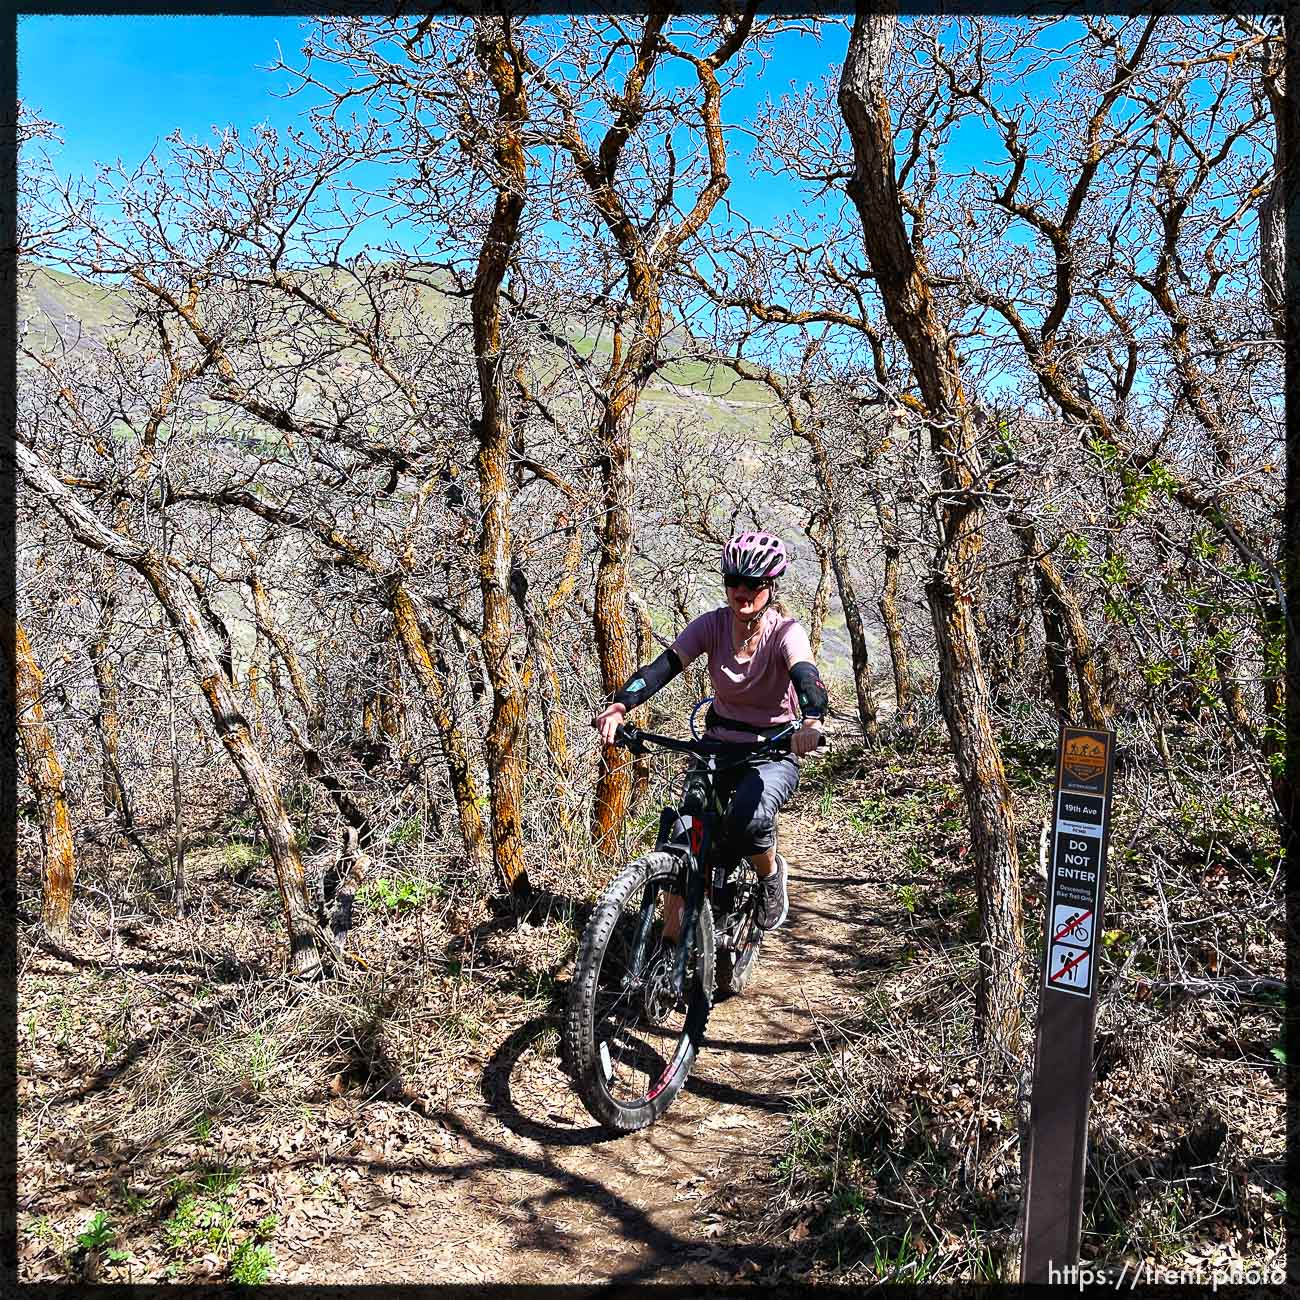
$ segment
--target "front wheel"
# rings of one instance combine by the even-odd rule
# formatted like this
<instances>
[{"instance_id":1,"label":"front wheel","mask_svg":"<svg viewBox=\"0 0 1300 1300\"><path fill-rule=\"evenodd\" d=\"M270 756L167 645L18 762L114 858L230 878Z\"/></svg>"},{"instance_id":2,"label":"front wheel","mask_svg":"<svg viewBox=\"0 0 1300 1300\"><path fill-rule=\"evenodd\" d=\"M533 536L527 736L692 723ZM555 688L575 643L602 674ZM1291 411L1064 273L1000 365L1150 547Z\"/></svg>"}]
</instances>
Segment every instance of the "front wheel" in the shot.
<instances>
[{"instance_id":1,"label":"front wheel","mask_svg":"<svg viewBox=\"0 0 1300 1300\"><path fill-rule=\"evenodd\" d=\"M564 1056L584 1105L602 1125L619 1132L637 1131L658 1119L684 1085L703 1037L710 1009L713 980L714 928L708 900L703 898L686 971L686 998L679 998L673 986L675 947L662 938L664 902L677 886L681 858L657 851L632 862L607 888L584 932L577 955L565 1023ZM636 936L644 930L645 940L638 945Z\"/></svg>"}]
</instances>

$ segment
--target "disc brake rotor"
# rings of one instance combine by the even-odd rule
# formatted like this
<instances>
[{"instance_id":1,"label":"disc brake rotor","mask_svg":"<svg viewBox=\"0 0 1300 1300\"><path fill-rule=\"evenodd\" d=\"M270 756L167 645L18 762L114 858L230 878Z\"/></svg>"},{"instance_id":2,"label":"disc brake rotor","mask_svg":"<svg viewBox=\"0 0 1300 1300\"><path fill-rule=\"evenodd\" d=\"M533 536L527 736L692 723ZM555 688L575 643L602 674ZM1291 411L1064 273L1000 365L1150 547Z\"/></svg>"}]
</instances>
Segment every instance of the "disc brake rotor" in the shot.
<instances>
[{"instance_id":1,"label":"disc brake rotor","mask_svg":"<svg viewBox=\"0 0 1300 1300\"><path fill-rule=\"evenodd\" d=\"M646 1017L652 1023L657 1023L664 1019L673 1008L676 1000L673 985L675 952L669 951L658 953L644 981L644 1004Z\"/></svg>"}]
</instances>

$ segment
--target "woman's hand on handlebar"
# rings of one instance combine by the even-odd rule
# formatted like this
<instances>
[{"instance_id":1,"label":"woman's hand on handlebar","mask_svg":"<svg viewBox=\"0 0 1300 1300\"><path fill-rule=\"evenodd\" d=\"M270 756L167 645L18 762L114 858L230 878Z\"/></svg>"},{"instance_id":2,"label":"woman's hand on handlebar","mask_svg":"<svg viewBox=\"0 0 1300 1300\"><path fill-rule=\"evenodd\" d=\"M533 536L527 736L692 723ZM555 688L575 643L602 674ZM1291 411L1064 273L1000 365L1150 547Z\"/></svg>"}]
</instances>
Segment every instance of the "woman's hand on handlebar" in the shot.
<instances>
[{"instance_id":1,"label":"woman's hand on handlebar","mask_svg":"<svg viewBox=\"0 0 1300 1300\"><path fill-rule=\"evenodd\" d=\"M796 755L803 756L811 752L824 742L821 719L808 718L804 720L802 727L791 738L791 748Z\"/></svg>"},{"instance_id":2,"label":"woman's hand on handlebar","mask_svg":"<svg viewBox=\"0 0 1300 1300\"><path fill-rule=\"evenodd\" d=\"M592 725L599 731L602 741L607 745L614 745L616 733L622 724L627 711L626 706L620 703L611 703L599 714L592 721Z\"/></svg>"}]
</instances>

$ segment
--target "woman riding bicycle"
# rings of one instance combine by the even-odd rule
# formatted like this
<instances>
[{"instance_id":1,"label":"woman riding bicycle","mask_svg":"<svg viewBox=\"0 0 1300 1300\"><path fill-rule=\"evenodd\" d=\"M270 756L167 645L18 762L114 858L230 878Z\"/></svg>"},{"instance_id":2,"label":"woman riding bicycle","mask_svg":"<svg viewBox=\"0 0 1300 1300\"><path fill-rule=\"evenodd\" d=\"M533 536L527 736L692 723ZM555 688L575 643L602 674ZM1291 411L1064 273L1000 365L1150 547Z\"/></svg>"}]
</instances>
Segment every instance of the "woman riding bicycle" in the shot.
<instances>
[{"instance_id":1,"label":"woman riding bicycle","mask_svg":"<svg viewBox=\"0 0 1300 1300\"><path fill-rule=\"evenodd\" d=\"M799 759L819 745L828 696L813 659L807 633L798 622L775 606L776 582L789 565L785 546L776 536L762 531L740 533L724 545L721 565L727 603L691 621L664 654L637 671L593 722L605 743L611 745L626 713L646 701L704 652L715 697L706 717L706 735L715 739L748 742L773 734L794 719L796 705L801 711L804 726L792 737L793 754L763 757L739 769L723 832L738 855L748 858L762 882L761 929L771 932L785 921L788 909L786 861L774 849L776 814L798 787ZM680 919L680 899L664 922L666 938L675 939Z\"/></svg>"}]
</instances>

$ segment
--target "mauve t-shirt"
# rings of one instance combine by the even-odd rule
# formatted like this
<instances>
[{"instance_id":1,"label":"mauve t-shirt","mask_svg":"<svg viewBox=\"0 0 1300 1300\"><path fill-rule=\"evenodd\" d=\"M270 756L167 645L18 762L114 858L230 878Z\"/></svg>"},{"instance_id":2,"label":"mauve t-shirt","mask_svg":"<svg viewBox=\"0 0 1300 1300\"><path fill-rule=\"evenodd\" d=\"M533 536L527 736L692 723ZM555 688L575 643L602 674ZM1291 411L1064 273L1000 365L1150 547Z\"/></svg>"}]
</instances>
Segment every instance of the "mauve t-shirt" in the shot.
<instances>
[{"instance_id":1,"label":"mauve t-shirt","mask_svg":"<svg viewBox=\"0 0 1300 1300\"><path fill-rule=\"evenodd\" d=\"M796 718L797 694L790 678L790 668L799 661L812 661L811 646L806 632L794 618L784 617L771 607L764 611L759 638L751 658L741 663L735 656L732 628L734 615L726 605L691 620L671 646L684 667L705 652L714 694L714 708L720 716L759 727L779 725ZM717 727L711 732L720 738L753 740L753 735Z\"/></svg>"}]
</instances>

